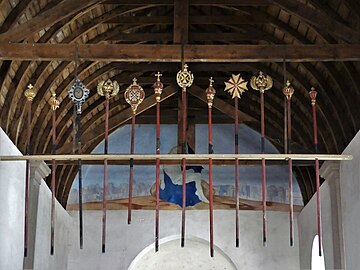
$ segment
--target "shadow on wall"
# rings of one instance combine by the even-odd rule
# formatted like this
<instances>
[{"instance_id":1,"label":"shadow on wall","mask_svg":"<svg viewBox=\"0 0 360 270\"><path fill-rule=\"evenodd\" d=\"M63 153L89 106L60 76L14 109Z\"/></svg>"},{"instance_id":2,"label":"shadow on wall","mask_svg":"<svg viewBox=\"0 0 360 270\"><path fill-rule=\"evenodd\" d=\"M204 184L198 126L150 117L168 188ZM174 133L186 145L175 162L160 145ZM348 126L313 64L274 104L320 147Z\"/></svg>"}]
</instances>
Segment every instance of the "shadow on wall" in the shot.
<instances>
[{"instance_id":1,"label":"shadow on wall","mask_svg":"<svg viewBox=\"0 0 360 270\"><path fill-rule=\"evenodd\" d=\"M129 266L128 270L141 270L145 269L149 270L174 269L182 269L187 270L200 269L204 269L208 270L213 269L217 269L236 270L237 268L231 260L221 249L216 246L214 247L216 256L211 259L209 252L209 242L203 239L191 236L188 236L186 240L186 248L180 248L180 236L174 235L160 240L160 244L159 251L155 253L154 248L154 244L151 245L142 250L135 258Z\"/></svg>"}]
</instances>

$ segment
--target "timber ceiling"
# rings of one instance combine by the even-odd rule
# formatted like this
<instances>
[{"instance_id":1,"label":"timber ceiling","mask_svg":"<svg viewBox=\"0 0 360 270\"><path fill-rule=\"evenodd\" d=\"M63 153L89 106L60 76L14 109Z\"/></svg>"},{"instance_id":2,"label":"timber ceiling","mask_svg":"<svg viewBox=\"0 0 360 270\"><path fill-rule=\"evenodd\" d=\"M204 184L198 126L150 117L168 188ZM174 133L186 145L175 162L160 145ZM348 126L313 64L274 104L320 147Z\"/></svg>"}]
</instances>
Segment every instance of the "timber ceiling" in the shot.
<instances>
[{"instance_id":1,"label":"timber ceiling","mask_svg":"<svg viewBox=\"0 0 360 270\"><path fill-rule=\"evenodd\" d=\"M69 55L61 58L47 47L38 50L31 44L75 44L81 49L82 44L98 44L98 49L109 44L123 44L125 48L136 50L138 45L156 44L169 45L182 43L192 45L228 45L241 44L260 45L357 44L360 39L360 6L356 0L255 0L251 1L221 0L75 0L1 0L0 5L0 121L1 126L17 146L24 152L26 136L25 119L26 113L24 91L31 82L38 93L33 102L33 109L31 154L51 153L51 111L48 102L53 91L60 98L61 104L57 112L58 154L71 153L73 137L73 104L67 97L67 93L73 82L75 69L74 51L59 50L58 54ZM319 145L321 153L341 153L360 127L358 108L360 101L360 64L355 61L338 61L335 49L333 61L291 62L286 64L286 75L295 89L292 105L293 153L311 153L313 148L311 105L308 95L311 86L315 86L318 92L318 109ZM146 92L146 98L140 109L136 122L155 123L154 97L151 86L155 80L154 74L159 71L165 75L161 78L166 88L163 95L166 99L162 103L162 123L178 123L178 89L175 78L181 62L142 61L111 61L110 57L101 61L95 58L84 59L79 52L78 76L91 91L90 96L83 106L82 131L83 153L89 153L104 137L104 109L103 100L96 92L97 81L109 78L120 82L122 94L135 75ZM265 93L266 136L283 153L284 97L281 90L284 84L283 62L259 61L242 62L238 61L223 62L219 61L205 62L193 61L189 65L195 77L194 86L189 89L189 118L198 123L206 123L207 117L204 90L208 85L208 78L213 75L217 92L215 103L214 122L233 122L233 100L223 91L224 83L232 73L241 72L247 79L261 70L274 78L274 88ZM260 130L260 108L258 92L248 91L239 102L240 120L256 130ZM110 100L110 130L112 131L128 122L131 116L131 110L121 95ZM76 166L58 166L56 196L64 206L76 171ZM295 167L295 172L306 204L314 193L315 185L313 167ZM224 51L210 51L214 59ZM272 52L281 55L281 47L274 47ZM323 54L320 46L312 54ZM156 56L161 59L162 55L160 50ZM15 49L19 42L22 48Z\"/></svg>"}]
</instances>

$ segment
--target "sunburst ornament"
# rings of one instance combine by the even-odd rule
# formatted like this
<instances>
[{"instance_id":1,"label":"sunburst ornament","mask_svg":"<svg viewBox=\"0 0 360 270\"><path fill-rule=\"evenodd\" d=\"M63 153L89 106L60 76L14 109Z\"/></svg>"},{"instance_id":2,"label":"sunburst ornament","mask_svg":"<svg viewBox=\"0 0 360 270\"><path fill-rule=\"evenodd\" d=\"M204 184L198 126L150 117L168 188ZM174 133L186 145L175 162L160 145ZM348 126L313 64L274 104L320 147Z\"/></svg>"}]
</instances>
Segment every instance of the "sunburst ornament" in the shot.
<instances>
[{"instance_id":1,"label":"sunburst ornament","mask_svg":"<svg viewBox=\"0 0 360 270\"><path fill-rule=\"evenodd\" d=\"M177 74L177 78L176 76L177 82L177 83L182 89L183 87L183 91L186 91L186 87L190 87L192 84L194 80L194 75L188 69L188 65L186 64L184 64L183 70L180 70Z\"/></svg>"},{"instance_id":2,"label":"sunburst ornament","mask_svg":"<svg viewBox=\"0 0 360 270\"><path fill-rule=\"evenodd\" d=\"M232 96L232 98L236 98L234 97L240 98L241 94L245 92L245 90L248 90L247 85L248 82L243 79L239 74L236 75L232 74L232 75L228 82L225 82L225 87L224 91L228 91Z\"/></svg>"}]
</instances>

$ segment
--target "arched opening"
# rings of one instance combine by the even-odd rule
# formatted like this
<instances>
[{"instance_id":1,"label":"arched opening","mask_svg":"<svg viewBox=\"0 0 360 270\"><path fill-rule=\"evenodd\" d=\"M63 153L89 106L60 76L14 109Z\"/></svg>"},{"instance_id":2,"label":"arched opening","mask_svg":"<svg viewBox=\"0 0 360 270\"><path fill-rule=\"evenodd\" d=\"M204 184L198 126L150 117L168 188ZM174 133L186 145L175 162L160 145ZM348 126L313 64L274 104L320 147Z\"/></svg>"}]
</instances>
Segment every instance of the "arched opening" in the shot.
<instances>
[{"instance_id":1,"label":"arched opening","mask_svg":"<svg viewBox=\"0 0 360 270\"><path fill-rule=\"evenodd\" d=\"M318 236L317 234L314 238L312 246L311 267L312 270L325 270L325 266L324 255L323 249L321 250L322 256L319 256L319 247Z\"/></svg>"},{"instance_id":2,"label":"arched opening","mask_svg":"<svg viewBox=\"0 0 360 270\"><path fill-rule=\"evenodd\" d=\"M209 254L209 242L203 239L195 237L187 237L186 242L186 248L180 248L180 236L171 236L160 240L160 246L159 251L155 253L153 244L147 247L138 254L129 266L128 270L138 270L145 269L149 270L170 269L181 269L185 270L200 269L217 269L236 270L237 268L228 256L219 248L215 246L215 255L212 259Z\"/></svg>"}]
</instances>

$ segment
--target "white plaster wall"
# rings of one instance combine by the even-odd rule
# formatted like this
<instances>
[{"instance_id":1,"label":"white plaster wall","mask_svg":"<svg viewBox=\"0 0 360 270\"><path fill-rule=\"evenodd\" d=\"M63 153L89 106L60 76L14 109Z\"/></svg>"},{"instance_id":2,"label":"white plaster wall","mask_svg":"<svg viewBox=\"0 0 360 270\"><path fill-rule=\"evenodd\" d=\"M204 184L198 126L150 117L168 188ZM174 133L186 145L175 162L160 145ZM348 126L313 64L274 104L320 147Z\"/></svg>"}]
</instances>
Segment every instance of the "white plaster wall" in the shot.
<instances>
[{"instance_id":1,"label":"white plaster wall","mask_svg":"<svg viewBox=\"0 0 360 270\"><path fill-rule=\"evenodd\" d=\"M55 240L54 255L50 255L51 233L51 191L44 181L42 179L40 186L38 200L38 205L35 242L34 259L34 270L66 270L67 268L68 255L69 251L68 245L69 239L69 232L71 220L69 215L60 204L56 200L55 209Z\"/></svg>"},{"instance_id":2,"label":"white plaster wall","mask_svg":"<svg viewBox=\"0 0 360 270\"><path fill-rule=\"evenodd\" d=\"M360 168L359 164L360 160L360 131L354 138L344 151L344 154L349 154L353 155L353 160L341 162L340 171L341 196L342 206L342 213L345 259L345 263L346 269L352 270L359 269L360 261L359 251L360 239L360 235L359 231L360 225Z\"/></svg>"},{"instance_id":3,"label":"white plaster wall","mask_svg":"<svg viewBox=\"0 0 360 270\"><path fill-rule=\"evenodd\" d=\"M301 269L311 269L311 260L313 240L318 233L317 224L317 214L316 193L299 214L298 219L299 240L300 246L300 265ZM325 262L326 269L335 269L334 264L333 237L332 211L331 206L330 186L326 180L320 187L321 201L321 210L322 226L323 234L322 232L323 239L322 239Z\"/></svg>"},{"instance_id":4,"label":"white plaster wall","mask_svg":"<svg viewBox=\"0 0 360 270\"><path fill-rule=\"evenodd\" d=\"M154 242L154 211L138 210L133 212L133 221L131 225L127 225L127 211L107 211L107 235L106 254L101 254L101 211L84 211L84 250L79 250L78 223L78 211L70 212L73 219L73 226L70 232L70 249L68 269L73 270L89 269L94 270L127 269L135 257L145 248ZM285 270L299 269L299 255L298 240L296 236L294 248L289 246L289 228L288 213L276 212L268 212L268 247L262 247L262 213L258 211L241 211L240 218L240 248L235 248L235 211L225 210L214 210L214 239L215 243L233 262L238 269L268 269ZM186 235L209 240L209 213L205 210L192 210L186 212ZM160 238L180 234L181 211L160 211ZM211 269L211 259L207 250L209 266L204 266L204 269ZM296 223L297 215L295 215L295 233L297 237L297 227ZM180 240L178 246L180 252ZM160 249L166 248L160 245Z\"/></svg>"},{"instance_id":5,"label":"white plaster wall","mask_svg":"<svg viewBox=\"0 0 360 270\"><path fill-rule=\"evenodd\" d=\"M23 264L24 244L24 213L25 171L25 161L10 162L0 161L0 211L1 215L0 222L0 269L10 269L15 270L22 269ZM21 155L21 153L13 144L1 128L0 129L0 155Z\"/></svg>"}]
</instances>

